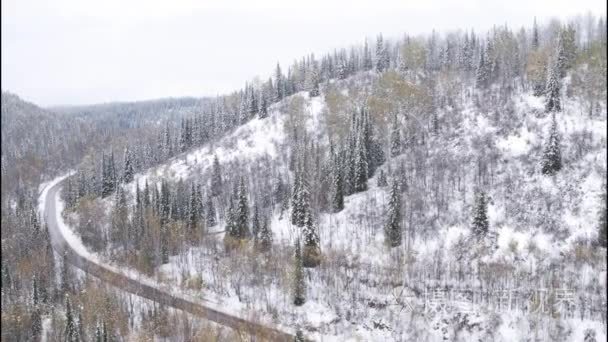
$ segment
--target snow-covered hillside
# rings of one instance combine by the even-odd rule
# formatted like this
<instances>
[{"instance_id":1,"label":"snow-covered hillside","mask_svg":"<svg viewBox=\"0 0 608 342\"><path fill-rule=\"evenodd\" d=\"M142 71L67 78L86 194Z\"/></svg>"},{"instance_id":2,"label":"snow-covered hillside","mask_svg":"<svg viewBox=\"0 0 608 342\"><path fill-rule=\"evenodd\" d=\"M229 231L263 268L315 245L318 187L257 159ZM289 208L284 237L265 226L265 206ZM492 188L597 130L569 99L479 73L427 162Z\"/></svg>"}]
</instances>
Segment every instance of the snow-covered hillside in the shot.
<instances>
[{"instance_id":1,"label":"snow-covered hillside","mask_svg":"<svg viewBox=\"0 0 608 342\"><path fill-rule=\"evenodd\" d=\"M480 266L461 261L469 239L474 188L463 184L474 184L477 158L492 155L491 178L487 180L488 210L491 235L491 251L480 259L484 267L494 267L495 277L507 288L525 288L529 291L556 285L573 290L605 288L606 264L588 255L585 263L584 249L596 236L601 191L606 169L606 111L592 118L581 114L580 103L568 99L556 119L562 139L563 171L552 177L539 173L543 146L550 128L551 116L544 113L542 99L520 90L513 95L509 114L482 111L475 105L474 97L464 97L461 103L440 109L439 117L457 124L429 137L425 144L425 166L432 168L442 162L461 159L469 169L460 170L458 183L448 181L453 190L441 201L423 187L424 178L430 181L431 174L420 175L417 156L422 146L413 146L380 167L389 176L405 167L406 198L404 243L401 249L390 250L385 246L383 230L390 188L377 186L379 171L368 182L369 190L346 197L344 210L337 213L322 213L316 218L324 260L320 268L307 271L308 302L299 308L291 307L289 289L289 265L293 243L301 232L289 221L289 211L273 210L270 220L274 244L272 256L263 257L251 251L240 254L224 254L221 242L223 234L210 236L200 245L185 250L158 269L156 277L195 295L201 290L237 311L253 309L269 319L304 330L307 334L320 340L361 340L372 341L424 339L437 340L463 337L512 341L531 335L533 316L521 302L513 309L495 313L496 298L489 294L475 312L465 315L448 310L437 315L429 313L429 294L440 286L452 289L475 288L488 283L471 277ZM299 93L271 107L269 118L253 119L217 141L183 154L160 166L137 175L128 186L134 195L136 183L153 185L162 181L194 180L206 184L209 180L214 157L218 157L227 173L251 169L262 160L272 164L272 169L289 177L289 148L285 132L286 108L294 96L305 99L308 134L325 128L326 103L323 96L311 98L305 93ZM589 327L602 331L596 318L567 317L556 321L540 316L540 325L562 324L574 341ZM559 263L570 277L557 280L541 272L552 272ZM601 300L601 294L592 290L588 300ZM470 274L464 278L458 275L464 268ZM221 231L225 222L221 220L215 231ZM548 218L540 212L547 211L556 217Z\"/></svg>"}]
</instances>

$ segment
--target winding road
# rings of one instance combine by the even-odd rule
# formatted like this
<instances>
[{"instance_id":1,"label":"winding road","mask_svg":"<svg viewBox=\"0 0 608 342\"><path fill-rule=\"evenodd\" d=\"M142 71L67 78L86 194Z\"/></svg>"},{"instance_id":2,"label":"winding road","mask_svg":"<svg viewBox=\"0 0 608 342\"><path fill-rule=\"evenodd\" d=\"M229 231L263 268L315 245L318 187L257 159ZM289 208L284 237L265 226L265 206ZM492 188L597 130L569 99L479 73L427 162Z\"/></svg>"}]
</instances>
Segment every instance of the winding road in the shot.
<instances>
[{"instance_id":1,"label":"winding road","mask_svg":"<svg viewBox=\"0 0 608 342\"><path fill-rule=\"evenodd\" d=\"M202 303L180 297L176 295L118 272L107 266L99 263L78 253L70 244L60 229L56 208L58 195L61 188L62 182L51 185L46 194L44 212L53 248L61 255L65 253L67 261L74 266L97 278L122 290L167 306L184 311L196 316L231 328L236 331L239 336L250 336L253 341L293 341L295 336L282 331L276 328L219 311Z\"/></svg>"}]
</instances>

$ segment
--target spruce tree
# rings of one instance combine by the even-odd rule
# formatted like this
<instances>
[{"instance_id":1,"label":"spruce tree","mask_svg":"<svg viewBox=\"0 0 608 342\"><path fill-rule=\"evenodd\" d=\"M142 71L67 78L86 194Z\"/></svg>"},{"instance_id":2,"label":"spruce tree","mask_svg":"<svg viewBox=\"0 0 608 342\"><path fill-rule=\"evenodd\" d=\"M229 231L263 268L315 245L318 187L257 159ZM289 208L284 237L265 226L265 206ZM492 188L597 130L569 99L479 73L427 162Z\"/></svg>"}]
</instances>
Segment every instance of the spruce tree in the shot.
<instances>
[{"instance_id":1,"label":"spruce tree","mask_svg":"<svg viewBox=\"0 0 608 342\"><path fill-rule=\"evenodd\" d=\"M34 306L38 306L39 302L39 292L37 280L35 275L32 281L32 302Z\"/></svg>"},{"instance_id":2,"label":"spruce tree","mask_svg":"<svg viewBox=\"0 0 608 342\"><path fill-rule=\"evenodd\" d=\"M213 203L213 199L211 195L207 196L207 201L205 206L206 210L205 219L206 217L206 223L207 227L211 227L216 225L217 224L216 213L215 207Z\"/></svg>"},{"instance_id":3,"label":"spruce tree","mask_svg":"<svg viewBox=\"0 0 608 342\"><path fill-rule=\"evenodd\" d=\"M604 192L601 198L600 216L599 220L598 231L598 242L601 247L608 248L608 233L607 210L607 199L606 188L604 184Z\"/></svg>"},{"instance_id":4,"label":"spruce tree","mask_svg":"<svg viewBox=\"0 0 608 342\"><path fill-rule=\"evenodd\" d=\"M547 80L545 88L545 93L546 99L545 108L546 112L562 111L561 110L560 91L561 87L561 83L559 75L560 74L558 61L554 59L553 62L548 65L548 73Z\"/></svg>"},{"instance_id":5,"label":"spruce tree","mask_svg":"<svg viewBox=\"0 0 608 342\"><path fill-rule=\"evenodd\" d=\"M391 156L394 157L400 154L401 154L401 148L402 150L401 141L401 136L396 116L393 118L393 122L391 132L391 144L390 148L391 152Z\"/></svg>"},{"instance_id":6,"label":"spruce tree","mask_svg":"<svg viewBox=\"0 0 608 342\"><path fill-rule=\"evenodd\" d=\"M277 62L277 66L275 72L275 101L277 102L281 100L282 100L285 95L285 89L284 78L279 64Z\"/></svg>"},{"instance_id":7,"label":"spruce tree","mask_svg":"<svg viewBox=\"0 0 608 342\"><path fill-rule=\"evenodd\" d=\"M389 66L389 59L388 52L384 44L382 35L381 34L377 36L376 47L376 69L378 72L382 72L386 70Z\"/></svg>"},{"instance_id":8,"label":"spruce tree","mask_svg":"<svg viewBox=\"0 0 608 342\"><path fill-rule=\"evenodd\" d=\"M61 266L60 283L60 288L61 294L67 294L71 287L70 285L69 272L69 268L67 258L67 252L64 252L63 254Z\"/></svg>"},{"instance_id":9,"label":"spruce tree","mask_svg":"<svg viewBox=\"0 0 608 342\"><path fill-rule=\"evenodd\" d=\"M133 180L134 176L134 172L131 158L132 158L128 148L128 146L125 150L124 154L123 171L123 182L125 183L129 183Z\"/></svg>"},{"instance_id":10,"label":"spruce tree","mask_svg":"<svg viewBox=\"0 0 608 342\"><path fill-rule=\"evenodd\" d=\"M545 147L541 164L541 170L542 174L547 175L553 175L560 171L562 167L561 157L560 140L559 134L558 132L555 114L553 114L552 119L552 123L548 141Z\"/></svg>"},{"instance_id":11,"label":"spruce tree","mask_svg":"<svg viewBox=\"0 0 608 342\"><path fill-rule=\"evenodd\" d=\"M304 304L306 300L306 287L304 275L303 263L299 239L295 246L294 269L293 274L292 285L293 305L300 306Z\"/></svg>"},{"instance_id":12,"label":"spruce tree","mask_svg":"<svg viewBox=\"0 0 608 342\"><path fill-rule=\"evenodd\" d=\"M241 176L238 189L238 196L236 206L236 219L235 223L238 231L238 239L247 239L251 237L251 234L249 228L249 211L248 198L247 191L245 185L244 177Z\"/></svg>"},{"instance_id":13,"label":"spruce tree","mask_svg":"<svg viewBox=\"0 0 608 342\"><path fill-rule=\"evenodd\" d=\"M315 97L320 95L320 82L318 72L314 69L311 73L311 87L309 92L309 96L311 97Z\"/></svg>"},{"instance_id":14,"label":"spruce tree","mask_svg":"<svg viewBox=\"0 0 608 342\"><path fill-rule=\"evenodd\" d=\"M401 210L401 193L398 179L393 179L390 194L388 212L388 216L385 228L385 236L387 243L390 247L395 247L400 245L402 240L402 236L401 219L402 215Z\"/></svg>"},{"instance_id":15,"label":"spruce tree","mask_svg":"<svg viewBox=\"0 0 608 342\"><path fill-rule=\"evenodd\" d=\"M39 307L35 305L35 308L34 306L30 315L31 327L31 333L32 341L39 341L41 337L42 329L42 324L41 311Z\"/></svg>"},{"instance_id":16,"label":"spruce tree","mask_svg":"<svg viewBox=\"0 0 608 342\"><path fill-rule=\"evenodd\" d=\"M380 187L386 187L388 184L385 172L381 169L378 177L377 186Z\"/></svg>"},{"instance_id":17,"label":"spruce tree","mask_svg":"<svg viewBox=\"0 0 608 342\"><path fill-rule=\"evenodd\" d=\"M534 50L538 48L539 46L539 33L537 24L536 20L536 16L534 19L534 20L532 36L532 47Z\"/></svg>"},{"instance_id":18,"label":"spruce tree","mask_svg":"<svg viewBox=\"0 0 608 342\"><path fill-rule=\"evenodd\" d=\"M477 191L476 196L473 217L472 228L472 232L474 236L480 239L486 236L489 231L489 223L487 215L487 205L486 196L483 191Z\"/></svg>"},{"instance_id":19,"label":"spruce tree","mask_svg":"<svg viewBox=\"0 0 608 342\"><path fill-rule=\"evenodd\" d=\"M262 91L260 103L260 108L258 113L258 117L261 119L268 117L268 103L267 96L264 91L263 93Z\"/></svg>"},{"instance_id":20,"label":"spruce tree","mask_svg":"<svg viewBox=\"0 0 608 342\"><path fill-rule=\"evenodd\" d=\"M489 77L489 68L488 61L486 61L486 50L482 47L480 51L480 55L478 64L476 72L476 84L477 88L483 89L488 85Z\"/></svg>"},{"instance_id":21,"label":"spruce tree","mask_svg":"<svg viewBox=\"0 0 608 342\"><path fill-rule=\"evenodd\" d=\"M169 262L169 233L168 228L166 224L162 225L161 224L160 235L160 242L161 264L165 264Z\"/></svg>"},{"instance_id":22,"label":"spruce tree","mask_svg":"<svg viewBox=\"0 0 608 342\"><path fill-rule=\"evenodd\" d=\"M265 252L270 251L272 244L272 233L270 229L268 220L264 217L261 222L261 227L259 233L259 237L257 246L260 251Z\"/></svg>"},{"instance_id":23,"label":"spruce tree","mask_svg":"<svg viewBox=\"0 0 608 342\"><path fill-rule=\"evenodd\" d=\"M66 342L75 342L80 340L78 335L78 331L70 300L68 295L66 297L66 324L64 334Z\"/></svg>"},{"instance_id":24,"label":"spruce tree","mask_svg":"<svg viewBox=\"0 0 608 342\"><path fill-rule=\"evenodd\" d=\"M363 60L363 69L366 71L372 70L373 64L371 55L371 51L368 45L367 39L366 38L364 43Z\"/></svg>"},{"instance_id":25,"label":"spruce tree","mask_svg":"<svg viewBox=\"0 0 608 342\"><path fill-rule=\"evenodd\" d=\"M294 342L305 342L304 336L302 330L297 330L294 340Z\"/></svg>"},{"instance_id":26,"label":"spruce tree","mask_svg":"<svg viewBox=\"0 0 608 342\"><path fill-rule=\"evenodd\" d=\"M187 216L187 227L193 234L196 230L198 225L198 219L199 215L197 211L198 211L199 207L197 199L197 195L194 183L192 183L191 188L188 209Z\"/></svg>"},{"instance_id":27,"label":"spruce tree","mask_svg":"<svg viewBox=\"0 0 608 342\"><path fill-rule=\"evenodd\" d=\"M319 238L316 225L315 225L310 208L305 211L305 224L302 231L302 234L304 238L303 263L303 267L312 268L317 267L321 261L321 253L319 245Z\"/></svg>"},{"instance_id":28,"label":"spruce tree","mask_svg":"<svg viewBox=\"0 0 608 342\"><path fill-rule=\"evenodd\" d=\"M219 160L217 156L218 155L214 155L213 166L212 170L211 189L213 197L217 196L221 194L222 186L222 172Z\"/></svg>"},{"instance_id":29,"label":"spruce tree","mask_svg":"<svg viewBox=\"0 0 608 342\"><path fill-rule=\"evenodd\" d=\"M356 143L355 157L354 162L355 160L354 188L354 192L360 192L368 190L367 189L368 169L367 150L361 134Z\"/></svg>"},{"instance_id":30,"label":"spruce tree","mask_svg":"<svg viewBox=\"0 0 608 342\"><path fill-rule=\"evenodd\" d=\"M302 171L299 165L295 173L293 189L292 188L291 209L292 207L291 220L292 224L298 227L303 227L305 223L304 216L305 218L306 202L308 195L308 189L304 186L302 177L303 179Z\"/></svg>"},{"instance_id":31,"label":"spruce tree","mask_svg":"<svg viewBox=\"0 0 608 342\"><path fill-rule=\"evenodd\" d=\"M254 207L253 214L251 222L252 231L252 235L254 239L254 243L257 244L259 239L259 235L261 228L260 218L258 205L256 201Z\"/></svg>"},{"instance_id":32,"label":"spruce tree","mask_svg":"<svg viewBox=\"0 0 608 342\"><path fill-rule=\"evenodd\" d=\"M332 175L333 173L333 185L332 208L334 213L339 212L344 209L344 186L342 177L342 173L339 167L336 156L334 156Z\"/></svg>"}]
</instances>

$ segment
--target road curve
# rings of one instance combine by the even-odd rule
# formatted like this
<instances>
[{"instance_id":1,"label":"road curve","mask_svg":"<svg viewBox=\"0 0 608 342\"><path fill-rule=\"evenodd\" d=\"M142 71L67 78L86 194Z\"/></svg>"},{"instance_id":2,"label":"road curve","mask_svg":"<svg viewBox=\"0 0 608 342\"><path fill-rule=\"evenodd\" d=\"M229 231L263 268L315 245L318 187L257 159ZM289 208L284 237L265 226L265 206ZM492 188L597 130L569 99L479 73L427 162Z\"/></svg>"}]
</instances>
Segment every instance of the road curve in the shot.
<instances>
[{"instance_id":1,"label":"road curve","mask_svg":"<svg viewBox=\"0 0 608 342\"><path fill-rule=\"evenodd\" d=\"M252 340L263 341L293 341L295 336L272 327L221 312L197 302L176 296L163 290L124 275L81 255L69 244L59 228L56 207L56 197L61 187L62 181L48 188L45 200L45 216L53 248L61 255L65 253L67 261L74 266L97 278L122 290L167 306L181 310L202 318L231 328L236 331L239 335L246 334L252 337Z\"/></svg>"}]
</instances>

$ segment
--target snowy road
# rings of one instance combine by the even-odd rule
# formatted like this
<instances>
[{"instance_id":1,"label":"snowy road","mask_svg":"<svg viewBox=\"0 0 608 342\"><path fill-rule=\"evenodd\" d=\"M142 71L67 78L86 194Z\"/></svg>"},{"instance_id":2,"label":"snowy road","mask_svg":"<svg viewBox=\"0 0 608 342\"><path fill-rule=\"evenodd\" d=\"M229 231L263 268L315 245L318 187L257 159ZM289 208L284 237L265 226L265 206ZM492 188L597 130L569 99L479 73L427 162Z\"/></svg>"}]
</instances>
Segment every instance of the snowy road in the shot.
<instances>
[{"instance_id":1,"label":"snowy road","mask_svg":"<svg viewBox=\"0 0 608 342\"><path fill-rule=\"evenodd\" d=\"M72 246L61 229L57 209L57 200L62 181L52 185L42 194L43 198L45 216L53 248L61 255L65 253L68 262L95 277L125 291L186 312L231 328L238 332L240 336L248 335L254 337L253 340L294 341L294 336L272 327L231 315L194 301L170 293L154 286L128 276L96 261Z\"/></svg>"}]
</instances>

